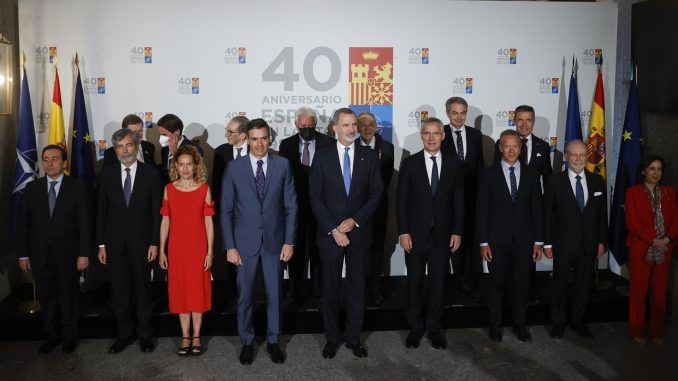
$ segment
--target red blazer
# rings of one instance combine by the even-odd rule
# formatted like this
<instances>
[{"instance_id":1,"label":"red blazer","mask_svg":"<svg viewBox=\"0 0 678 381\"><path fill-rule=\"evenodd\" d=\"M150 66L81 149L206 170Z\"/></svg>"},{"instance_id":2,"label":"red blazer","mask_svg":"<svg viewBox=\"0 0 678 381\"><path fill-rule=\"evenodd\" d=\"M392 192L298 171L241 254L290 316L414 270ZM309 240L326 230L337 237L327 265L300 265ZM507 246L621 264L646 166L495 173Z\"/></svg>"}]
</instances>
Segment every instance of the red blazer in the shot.
<instances>
[{"instance_id":1,"label":"red blazer","mask_svg":"<svg viewBox=\"0 0 678 381\"><path fill-rule=\"evenodd\" d=\"M626 225L629 231L626 244L629 248L646 252L649 247L657 236L654 223L652 208L643 184L639 184L627 189L625 203L625 213ZM676 198L676 189L672 186L660 186L662 197L662 212L664 219L664 226L665 234L672 240L669 244L669 254L675 248L678 237L678 206Z\"/></svg>"}]
</instances>

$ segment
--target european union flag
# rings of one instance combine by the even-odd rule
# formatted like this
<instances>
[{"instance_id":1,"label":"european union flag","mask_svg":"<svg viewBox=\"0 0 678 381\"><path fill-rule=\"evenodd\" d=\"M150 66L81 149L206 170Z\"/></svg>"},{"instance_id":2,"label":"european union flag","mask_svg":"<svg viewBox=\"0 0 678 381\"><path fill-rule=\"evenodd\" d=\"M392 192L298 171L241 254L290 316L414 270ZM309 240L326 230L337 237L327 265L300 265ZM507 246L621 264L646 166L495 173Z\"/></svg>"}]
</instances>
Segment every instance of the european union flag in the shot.
<instances>
[{"instance_id":1,"label":"european union flag","mask_svg":"<svg viewBox=\"0 0 678 381\"><path fill-rule=\"evenodd\" d=\"M19 107L19 126L16 150L17 156L15 167L15 183L12 195L12 217L11 226L12 234L15 236L18 222L19 207L23 196L23 192L27 184L36 178L36 168L37 158L36 141L31 102L25 67L24 66Z\"/></svg>"},{"instance_id":2,"label":"european union flag","mask_svg":"<svg viewBox=\"0 0 678 381\"><path fill-rule=\"evenodd\" d=\"M619 267L628 261L628 251L625 243L628 233L625 222L625 194L628 187L637 184L636 173L637 167L643 155L643 145L640 121L639 104L636 81L634 76L632 76L622 137L613 192L610 217L609 242L610 249Z\"/></svg>"},{"instance_id":3,"label":"european union flag","mask_svg":"<svg viewBox=\"0 0 678 381\"><path fill-rule=\"evenodd\" d=\"M78 73L75 92L73 128L72 135L70 173L72 177L81 179L85 184L88 190L93 197L94 193L95 176L94 167L94 154L92 139L89 131L87 115L80 73L78 68Z\"/></svg>"},{"instance_id":4,"label":"european union flag","mask_svg":"<svg viewBox=\"0 0 678 381\"><path fill-rule=\"evenodd\" d=\"M577 67L577 62L573 59L572 71L569 88L565 135L564 140L564 149L569 142L576 139L583 140L578 94L576 73ZM563 168L567 169L567 162L565 157L563 163Z\"/></svg>"}]
</instances>

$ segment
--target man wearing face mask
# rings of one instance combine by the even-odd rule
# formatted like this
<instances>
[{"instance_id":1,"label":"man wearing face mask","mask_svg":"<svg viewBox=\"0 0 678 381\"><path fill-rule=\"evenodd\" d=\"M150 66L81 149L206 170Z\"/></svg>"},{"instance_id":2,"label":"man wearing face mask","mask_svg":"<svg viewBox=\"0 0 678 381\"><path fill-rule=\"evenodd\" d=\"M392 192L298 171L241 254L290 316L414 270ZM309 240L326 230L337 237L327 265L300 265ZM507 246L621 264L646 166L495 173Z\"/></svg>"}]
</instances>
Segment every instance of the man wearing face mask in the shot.
<instances>
[{"instance_id":1,"label":"man wearing face mask","mask_svg":"<svg viewBox=\"0 0 678 381\"><path fill-rule=\"evenodd\" d=\"M157 125L159 136L159 143L162 147L161 152L161 157L162 175L165 183L169 182L168 172L175 153L179 147L186 145L193 145L202 156L203 154L202 149L185 136L182 134L184 126L183 123L179 117L173 114L166 114L158 120Z\"/></svg>"},{"instance_id":2,"label":"man wearing face mask","mask_svg":"<svg viewBox=\"0 0 678 381\"><path fill-rule=\"evenodd\" d=\"M308 174L316 152L335 143L333 138L316 132L317 117L314 109L303 107L296 111L295 125L299 132L281 141L279 155L287 158L292 165L294 179L298 202L298 225L296 241L296 254L289 263L289 272L291 283L290 295L301 300L305 294L309 294L304 286L306 275L305 267L307 250L311 269L312 291L317 298L321 294L320 269L320 261L318 255L318 248L316 244L316 221L310 209L308 186Z\"/></svg>"},{"instance_id":3,"label":"man wearing face mask","mask_svg":"<svg viewBox=\"0 0 678 381\"><path fill-rule=\"evenodd\" d=\"M143 140L144 130L144 124L141 118L134 114L128 114L122 121L122 128L131 130L139 136L140 146L137 155L137 160L140 162L156 166L155 159L155 146L151 143ZM113 164L119 164L119 161L115 152L115 148L111 146L104 151L103 167Z\"/></svg>"}]
</instances>

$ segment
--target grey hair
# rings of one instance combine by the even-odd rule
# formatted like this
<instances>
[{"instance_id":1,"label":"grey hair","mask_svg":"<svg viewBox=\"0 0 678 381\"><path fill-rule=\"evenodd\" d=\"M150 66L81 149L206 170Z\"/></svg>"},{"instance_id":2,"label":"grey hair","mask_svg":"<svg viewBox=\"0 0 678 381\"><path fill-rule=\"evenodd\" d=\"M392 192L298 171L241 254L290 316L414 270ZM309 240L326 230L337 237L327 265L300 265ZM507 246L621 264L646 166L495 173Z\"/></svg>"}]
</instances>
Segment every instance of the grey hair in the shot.
<instances>
[{"instance_id":1,"label":"grey hair","mask_svg":"<svg viewBox=\"0 0 678 381\"><path fill-rule=\"evenodd\" d=\"M250 121L247 117L241 115L233 117L229 122L233 122L237 123L237 132L241 134L246 134L247 132L247 126Z\"/></svg>"},{"instance_id":2,"label":"grey hair","mask_svg":"<svg viewBox=\"0 0 678 381\"><path fill-rule=\"evenodd\" d=\"M315 123L317 123L317 113L312 108L306 107L301 107L296 111L295 118L295 124L298 124L299 120L300 117L304 116L308 116L312 117Z\"/></svg>"},{"instance_id":3,"label":"grey hair","mask_svg":"<svg viewBox=\"0 0 678 381\"><path fill-rule=\"evenodd\" d=\"M430 124L437 124L441 133L444 132L443 122L439 119L434 117L431 117L422 122L421 128L421 132L423 132L423 129L425 125Z\"/></svg>"},{"instance_id":4,"label":"grey hair","mask_svg":"<svg viewBox=\"0 0 678 381\"><path fill-rule=\"evenodd\" d=\"M140 143L138 134L133 131L126 128L125 128L117 130L113 133L112 138L112 143L114 148L120 141L129 136L132 137L134 143L137 145Z\"/></svg>"},{"instance_id":5,"label":"grey hair","mask_svg":"<svg viewBox=\"0 0 678 381\"><path fill-rule=\"evenodd\" d=\"M587 146L582 140L578 139L575 139L568 142L565 147L565 153L568 154L569 154L569 147L573 144L579 144L586 148Z\"/></svg>"}]
</instances>

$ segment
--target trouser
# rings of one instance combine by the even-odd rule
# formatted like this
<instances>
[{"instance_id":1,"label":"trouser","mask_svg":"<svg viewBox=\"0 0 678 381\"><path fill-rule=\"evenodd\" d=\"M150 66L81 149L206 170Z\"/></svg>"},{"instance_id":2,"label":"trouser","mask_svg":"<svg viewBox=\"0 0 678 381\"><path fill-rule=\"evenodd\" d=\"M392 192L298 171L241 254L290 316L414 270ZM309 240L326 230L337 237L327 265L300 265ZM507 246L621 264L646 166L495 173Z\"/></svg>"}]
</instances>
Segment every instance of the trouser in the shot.
<instances>
[{"instance_id":1,"label":"trouser","mask_svg":"<svg viewBox=\"0 0 678 381\"><path fill-rule=\"evenodd\" d=\"M425 329L429 332L438 332L441 328L441 321L443 314L443 295L445 267L449 251L449 247L440 247L434 243L430 236L425 244L412 249L409 253L405 252L405 259L407 270L407 320L412 330L421 332ZM428 298L426 318L422 317L422 304L427 265L428 265Z\"/></svg>"},{"instance_id":2,"label":"trouser","mask_svg":"<svg viewBox=\"0 0 678 381\"><path fill-rule=\"evenodd\" d=\"M488 301L489 313L489 321L492 326L500 326L502 321L502 310L506 286L511 284L513 288L512 293L513 304L512 311L514 325L518 327L525 327L530 281L530 274L532 263L532 244L524 245L513 244L508 246L490 245L492 253L492 261L488 263L490 286Z\"/></svg>"},{"instance_id":3,"label":"trouser","mask_svg":"<svg viewBox=\"0 0 678 381\"><path fill-rule=\"evenodd\" d=\"M38 268L34 264L33 271L37 294L40 304L44 334L48 340L55 340L60 338L73 339L77 336L78 318L78 308L79 274L76 267L76 262L68 263L60 263L55 260L52 250L48 249L46 263Z\"/></svg>"},{"instance_id":4,"label":"trouser","mask_svg":"<svg viewBox=\"0 0 678 381\"><path fill-rule=\"evenodd\" d=\"M660 265L647 263L644 259L646 252L630 248L629 253L630 292L629 299L629 334L634 337L643 337L645 333L646 313L646 301L649 302L648 331L651 338L664 338L664 330L666 299L667 284L671 260L671 254L667 253L664 262Z\"/></svg>"},{"instance_id":5,"label":"trouser","mask_svg":"<svg viewBox=\"0 0 678 381\"><path fill-rule=\"evenodd\" d=\"M588 301L591 275L595 259L595 256L587 255L582 246L575 252L563 252L554 247L553 272L553 297L551 305L551 313L554 326L563 327L567 324L567 305L570 304L570 325L581 325ZM572 278L572 282L570 285L570 278Z\"/></svg>"}]
</instances>

